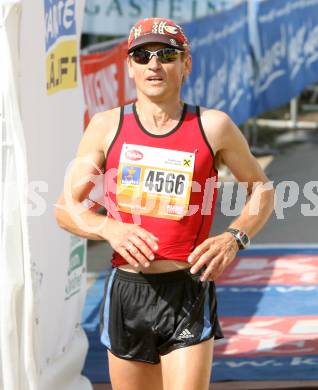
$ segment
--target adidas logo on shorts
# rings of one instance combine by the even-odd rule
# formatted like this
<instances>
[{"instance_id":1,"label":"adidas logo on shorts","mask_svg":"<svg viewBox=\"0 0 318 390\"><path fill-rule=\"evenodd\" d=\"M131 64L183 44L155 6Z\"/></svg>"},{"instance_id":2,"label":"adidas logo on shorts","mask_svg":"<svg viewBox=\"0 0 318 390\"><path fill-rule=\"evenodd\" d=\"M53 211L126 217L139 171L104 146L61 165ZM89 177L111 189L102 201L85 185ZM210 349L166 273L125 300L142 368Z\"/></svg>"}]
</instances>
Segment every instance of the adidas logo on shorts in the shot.
<instances>
[{"instance_id":1,"label":"adidas logo on shorts","mask_svg":"<svg viewBox=\"0 0 318 390\"><path fill-rule=\"evenodd\" d=\"M184 339L189 338L193 338L194 336L188 329L184 329L178 337L178 339L182 338Z\"/></svg>"}]
</instances>

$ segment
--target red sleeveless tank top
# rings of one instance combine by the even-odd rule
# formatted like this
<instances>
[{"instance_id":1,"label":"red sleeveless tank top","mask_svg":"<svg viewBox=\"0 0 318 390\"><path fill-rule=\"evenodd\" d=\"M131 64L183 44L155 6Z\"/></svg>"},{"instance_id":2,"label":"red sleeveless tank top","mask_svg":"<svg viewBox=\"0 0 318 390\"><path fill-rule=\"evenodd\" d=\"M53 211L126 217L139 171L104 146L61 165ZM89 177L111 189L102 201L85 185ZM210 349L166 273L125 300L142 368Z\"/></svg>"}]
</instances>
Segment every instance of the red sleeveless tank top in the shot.
<instances>
[{"instance_id":1,"label":"red sleeveless tank top","mask_svg":"<svg viewBox=\"0 0 318 390\"><path fill-rule=\"evenodd\" d=\"M134 104L121 107L120 120L117 132L110 146L106 157L104 186L105 206L109 217L128 223L136 223L136 217L132 209L128 210L119 206L119 197L118 190L121 185L128 189L140 185L152 195L154 185L153 180L158 180L155 184L157 190L164 188L169 191L174 188L176 194L175 198L184 201L180 194L188 184L188 199L187 212L174 219L174 213L178 214L178 206L168 205L172 217L163 217L160 213L156 215L148 215L138 214L137 222L142 227L159 238L158 244L159 248L155 253L155 260L176 260L186 262L189 255L193 249L207 238L212 224L217 193L217 171L214 165L214 155L211 147L208 142L200 121L200 107L184 104L182 116L177 126L168 133L161 135L149 133L141 124ZM115 250L112 259L112 266L116 267L128 263ZM128 156L131 160L127 166L127 160L122 163L122 159L125 155L124 148L131 146ZM167 174L166 167L160 167L160 163L172 165L172 173ZM145 151L149 154L145 158L147 167L141 165ZM190 163L188 157L194 157L193 168L187 168ZM184 176L192 174L192 180L184 181ZM139 184L140 174L144 177L143 184ZM188 169L191 173L177 172L183 169ZM180 164L186 166L180 168Z\"/></svg>"}]
</instances>

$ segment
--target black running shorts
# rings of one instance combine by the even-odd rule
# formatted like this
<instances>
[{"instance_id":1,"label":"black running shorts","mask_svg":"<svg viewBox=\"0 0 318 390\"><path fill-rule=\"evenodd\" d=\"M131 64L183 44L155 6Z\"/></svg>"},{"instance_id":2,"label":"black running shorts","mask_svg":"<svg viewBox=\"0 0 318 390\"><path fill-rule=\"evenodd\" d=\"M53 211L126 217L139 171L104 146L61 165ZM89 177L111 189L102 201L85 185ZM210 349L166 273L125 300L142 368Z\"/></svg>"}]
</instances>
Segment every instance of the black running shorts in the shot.
<instances>
[{"instance_id":1,"label":"black running shorts","mask_svg":"<svg viewBox=\"0 0 318 390\"><path fill-rule=\"evenodd\" d=\"M101 342L115 355L121 358L140 361L155 364L160 362L159 355L164 355L176 349L199 343L212 337L216 339L223 338L217 315L217 303L214 282L202 282L198 279L203 270L194 275L191 274L189 269L154 274L136 273L125 271L118 268L113 268L105 284L105 293L101 311Z\"/></svg>"}]
</instances>

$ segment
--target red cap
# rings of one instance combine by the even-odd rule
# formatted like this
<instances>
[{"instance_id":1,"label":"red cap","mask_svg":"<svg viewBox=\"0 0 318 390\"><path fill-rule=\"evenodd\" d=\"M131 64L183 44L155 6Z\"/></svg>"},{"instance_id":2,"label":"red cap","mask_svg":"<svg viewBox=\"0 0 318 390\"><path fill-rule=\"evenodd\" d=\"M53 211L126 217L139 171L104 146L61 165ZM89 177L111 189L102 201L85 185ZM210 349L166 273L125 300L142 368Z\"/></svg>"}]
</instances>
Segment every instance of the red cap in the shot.
<instances>
[{"instance_id":1,"label":"red cap","mask_svg":"<svg viewBox=\"0 0 318 390\"><path fill-rule=\"evenodd\" d=\"M162 43L181 50L187 50L189 47L189 42L182 29L179 25L175 24L172 20L163 18L147 18L139 21L134 25L130 31L128 39L128 53L137 48L147 43Z\"/></svg>"}]
</instances>

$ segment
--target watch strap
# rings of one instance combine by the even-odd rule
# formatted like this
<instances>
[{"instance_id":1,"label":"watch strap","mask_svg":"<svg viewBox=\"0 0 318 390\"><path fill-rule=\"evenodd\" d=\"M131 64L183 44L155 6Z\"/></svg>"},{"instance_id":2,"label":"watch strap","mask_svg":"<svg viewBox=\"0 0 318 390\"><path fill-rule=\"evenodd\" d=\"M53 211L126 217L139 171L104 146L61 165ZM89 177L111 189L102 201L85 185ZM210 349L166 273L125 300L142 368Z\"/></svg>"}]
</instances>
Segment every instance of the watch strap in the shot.
<instances>
[{"instance_id":1,"label":"watch strap","mask_svg":"<svg viewBox=\"0 0 318 390\"><path fill-rule=\"evenodd\" d=\"M237 229L231 228L229 228L225 231L231 233L236 240L237 243L240 250L245 249L249 246L250 242L250 240L246 233Z\"/></svg>"}]
</instances>

